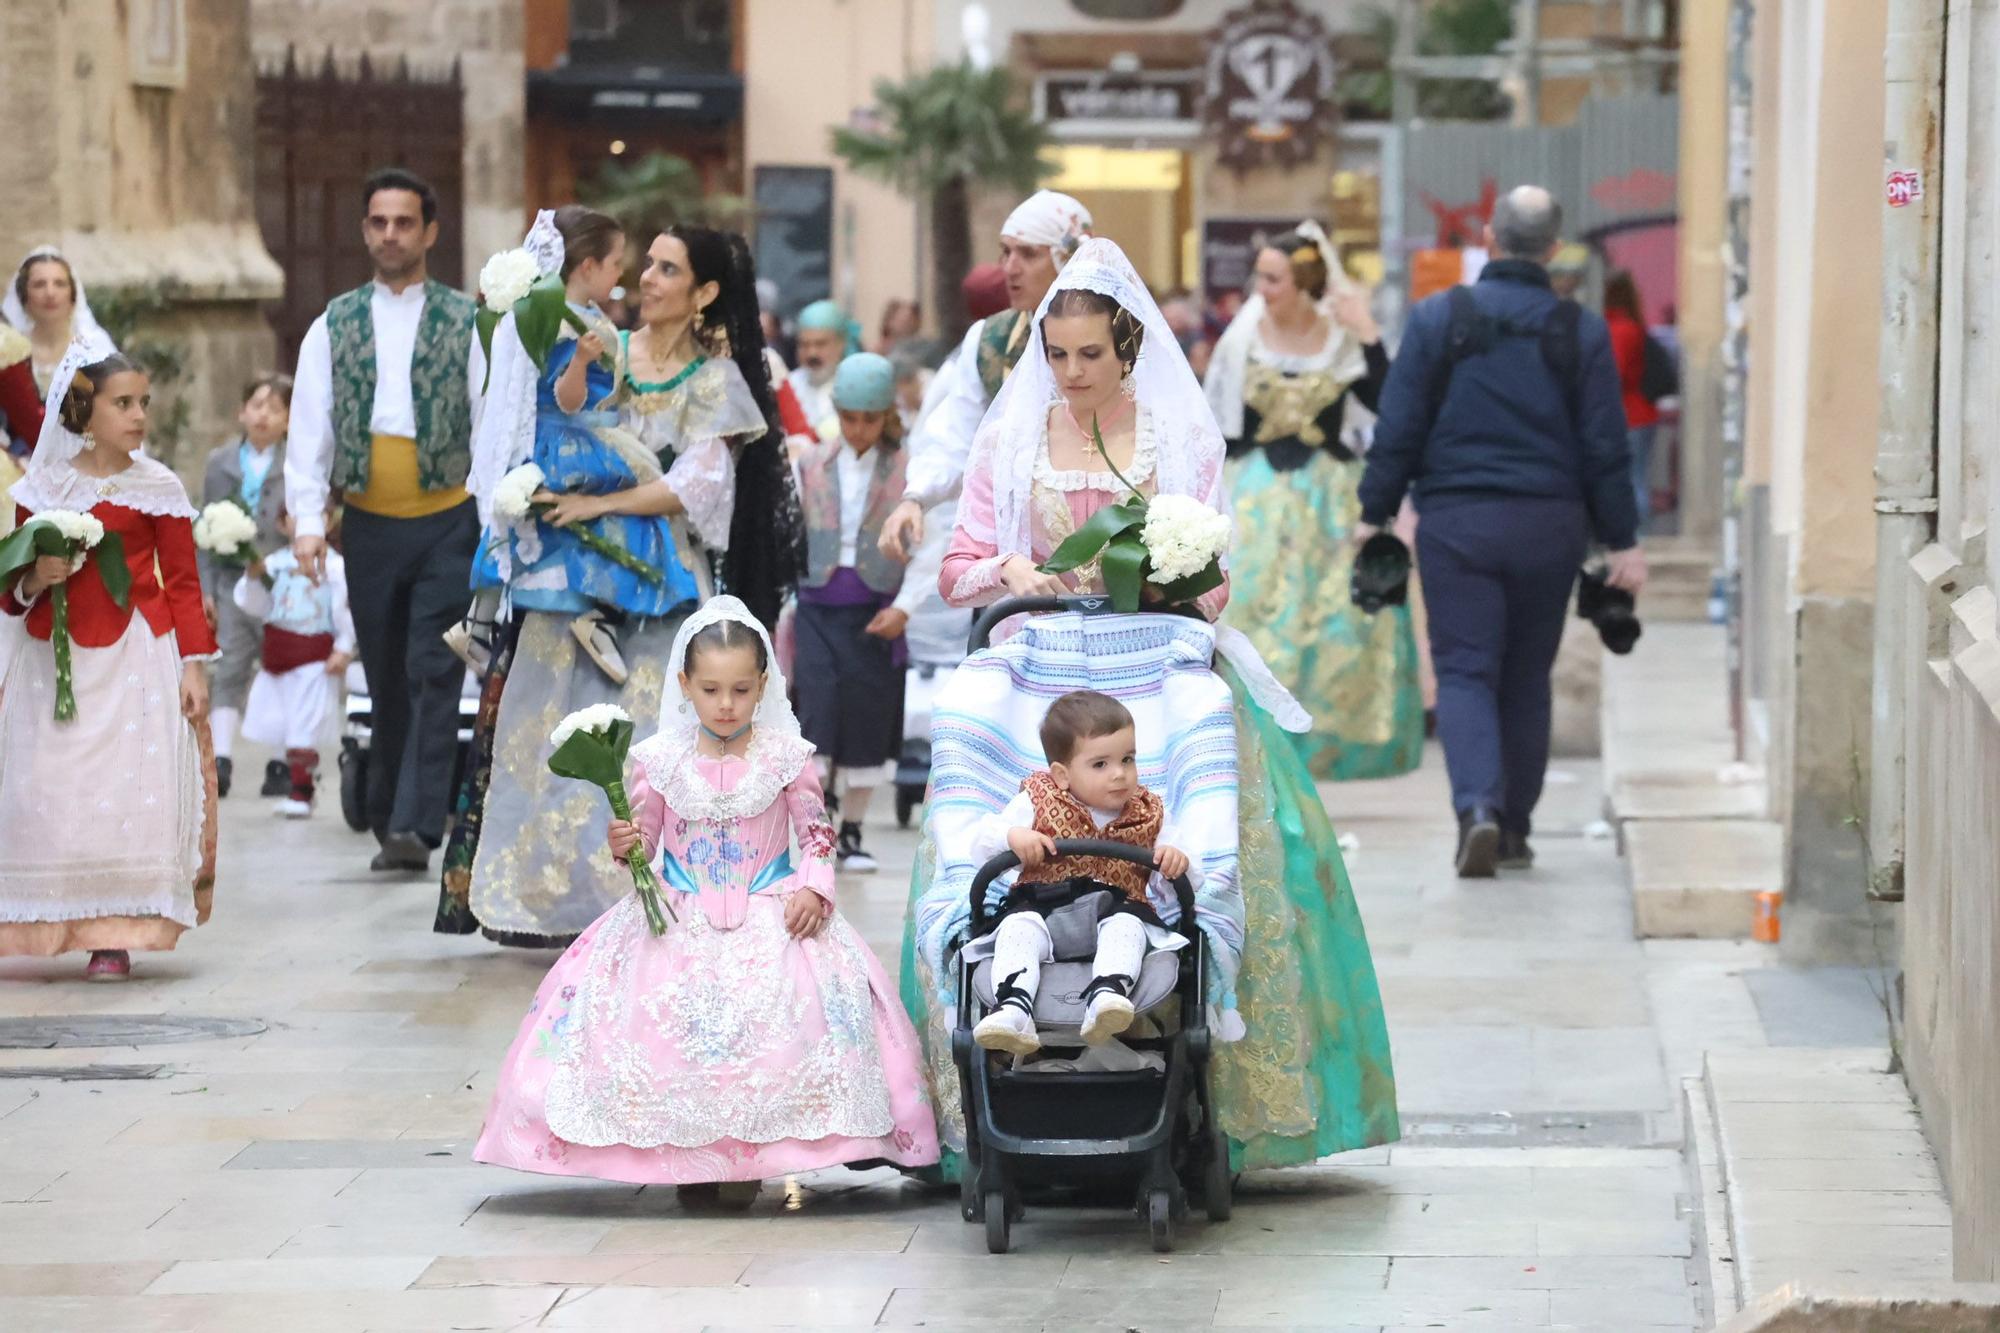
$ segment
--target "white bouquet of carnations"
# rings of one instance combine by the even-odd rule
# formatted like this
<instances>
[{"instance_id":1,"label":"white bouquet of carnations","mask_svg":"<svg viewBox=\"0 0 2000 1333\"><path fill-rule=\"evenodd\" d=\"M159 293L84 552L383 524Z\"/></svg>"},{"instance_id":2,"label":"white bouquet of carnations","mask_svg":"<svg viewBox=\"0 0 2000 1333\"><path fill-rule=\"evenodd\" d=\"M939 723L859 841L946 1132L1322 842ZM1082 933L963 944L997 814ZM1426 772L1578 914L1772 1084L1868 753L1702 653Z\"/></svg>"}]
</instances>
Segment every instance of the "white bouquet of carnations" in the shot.
<instances>
[{"instance_id":1,"label":"white bouquet of carnations","mask_svg":"<svg viewBox=\"0 0 2000 1333\"><path fill-rule=\"evenodd\" d=\"M496 516L510 523L519 524L547 512L553 502L535 497L546 493L547 476L538 465L529 462L510 470L493 486L492 509ZM655 584L661 583L665 576L662 570L640 559L628 550L579 522L562 529L586 548Z\"/></svg>"},{"instance_id":2,"label":"white bouquet of carnations","mask_svg":"<svg viewBox=\"0 0 2000 1333\"><path fill-rule=\"evenodd\" d=\"M1130 493L1126 501L1101 507L1037 568L1053 575L1072 571L1096 559L1109 597L1117 611L1140 611L1148 583L1154 585L1158 605L1188 605L1224 582L1221 558L1230 543L1231 520L1192 497L1171 494L1148 497L1137 491L1111 461L1095 418L1091 424L1093 449Z\"/></svg>"},{"instance_id":3,"label":"white bouquet of carnations","mask_svg":"<svg viewBox=\"0 0 2000 1333\"><path fill-rule=\"evenodd\" d=\"M485 305L496 310L505 311L524 298L541 275L537 260L524 247L498 252L488 259L479 274L479 291Z\"/></svg>"},{"instance_id":4,"label":"white bouquet of carnations","mask_svg":"<svg viewBox=\"0 0 2000 1333\"><path fill-rule=\"evenodd\" d=\"M240 502L232 498L214 502L204 507L194 523L193 534L197 547L229 563L247 567L259 557L255 545L257 527L254 518Z\"/></svg>"},{"instance_id":5,"label":"white bouquet of carnations","mask_svg":"<svg viewBox=\"0 0 2000 1333\"><path fill-rule=\"evenodd\" d=\"M1168 584L1200 574L1212 564L1216 564L1228 548L1233 527L1229 518L1191 497L1171 494L1154 496L1147 502L1146 515L1140 536L1149 558L1148 582Z\"/></svg>"},{"instance_id":6,"label":"white bouquet of carnations","mask_svg":"<svg viewBox=\"0 0 2000 1333\"><path fill-rule=\"evenodd\" d=\"M481 300L475 314L475 328L491 374L493 334L508 312L514 313L516 333L539 373L547 369L548 354L567 329L572 337L580 335L589 327L568 303L566 287L559 273L543 273L536 258L526 249L518 248L494 254L481 269L479 282ZM601 363L614 372L617 364L608 346Z\"/></svg>"},{"instance_id":7,"label":"white bouquet of carnations","mask_svg":"<svg viewBox=\"0 0 2000 1333\"><path fill-rule=\"evenodd\" d=\"M605 791L616 819L629 822L633 816L623 780L634 729L633 720L620 706L600 703L568 714L551 732L553 750L547 765L558 776L590 782ZM660 896L658 881L641 847L635 845L627 855L637 893L653 935L664 934L672 910Z\"/></svg>"},{"instance_id":8,"label":"white bouquet of carnations","mask_svg":"<svg viewBox=\"0 0 2000 1333\"><path fill-rule=\"evenodd\" d=\"M43 556L59 557L71 563L73 572L87 559L94 561L108 593L120 608L128 607L131 578L121 538L115 533L107 533L101 521L89 513L55 509L39 512L0 543L0 586L8 586ZM71 722L77 715L73 684L72 645L68 624L67 583L58 582L49 589L52 613L51 644L57 668L55 721Z\"/></svg>"}]
</instances>

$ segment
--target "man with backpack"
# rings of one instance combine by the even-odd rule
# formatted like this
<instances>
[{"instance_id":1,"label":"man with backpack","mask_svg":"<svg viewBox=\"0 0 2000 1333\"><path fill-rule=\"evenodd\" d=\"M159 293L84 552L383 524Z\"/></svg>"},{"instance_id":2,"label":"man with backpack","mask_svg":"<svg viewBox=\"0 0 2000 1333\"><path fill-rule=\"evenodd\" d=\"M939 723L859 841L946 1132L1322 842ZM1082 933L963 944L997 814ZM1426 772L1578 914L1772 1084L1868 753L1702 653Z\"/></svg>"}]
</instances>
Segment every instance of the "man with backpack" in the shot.
<instances>
[{"instance_id":1,"label":"man with backpack","mask_svg":"<svg viewBox=\"0 0 2000 1333\"><path fill-rule=\"evenodd\" d=\"M1636 594L1645 579L1620 382L1604 319L1554 295L1546 267L1560 240L1562 209L1547 189L1521 185L1499 200L1485 234L1491 261L1476 284L1433 296L1415 306L1380 402L1379 417L1360 488L1362 542L1393 520L1407 491L1421 512L1416 551L1438 684L1437 716L1459 824L1456 870L1469 879L1533 864L1527 836L1545 776L1550 736L1551 674L1579 567L1593 542L1608 551L1606 583Z\"/></svg>"}]
</instances>

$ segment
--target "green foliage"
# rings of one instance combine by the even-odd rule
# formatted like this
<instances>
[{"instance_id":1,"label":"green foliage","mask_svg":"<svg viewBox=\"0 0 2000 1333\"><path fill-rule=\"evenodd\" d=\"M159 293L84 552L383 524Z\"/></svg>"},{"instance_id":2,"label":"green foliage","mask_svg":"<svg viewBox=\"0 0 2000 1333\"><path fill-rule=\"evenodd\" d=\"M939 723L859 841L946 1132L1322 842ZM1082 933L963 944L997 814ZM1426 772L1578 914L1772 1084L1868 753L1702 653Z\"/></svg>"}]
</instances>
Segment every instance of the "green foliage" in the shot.
<instances>
[{"instance_id":1,"label":"green foliage","mask_svg":"<svg viewBox=\"0 0 2000 1333\"><path fill-rule=\"evenodd\" d=\"M1008 188L1026 194L1053 170L1040 156L1048 141L1047 131L1017 102L1011 77L1003 67L980 71L967 62L936 67L901 84L883 80L875 84L876 124L836 127L831 134L834 152L859 173L888 182L906 194L923 198L955 182Z\"/></svg>"},{"instance_id":2,"label":"green foliage","mask_svg":"<svg viewBox=\"0 0 2000 1333\"><path fill-rule=\"evenodd\" d=\"M1416 44L1419 55L1484 55L1494 53L1512 34L1512 7L1508 0L1433 0L1425 5ZM1417 115L1430 120L1492 120L1504 117L1510 109L1509 99L1490 81L1478 79L1423 79L1418 84ZM1348 71L1340 80L1339 95L1345 104L1364 108L1385 119L1393 110L1393 78L1385 60L1396 49L1397 22L1392 12L1376 7L1367 18L1368 31L1385 56L1384 67Z\"/></svg>"},{"instance_id":3,"label":"green foliage","mask_svg":"<svg viewBox=\"0 0 2000 1333\"><path fill-rule=\"evenodd\" d=\"M191 357L186 341L165 321L186 302L186 286L176 280L164 279L145 285L94 291L92 305L98 321L121 350L146 369L151 379L155 404L148 425L149 452L171 464L176 461L191 420L191 406L185 394L173 390L189 376Z\"/></svg>"},{"instance_id":4,"label":"green foliage","mask_svg":"<svg viewBox=\"0 0 2000 1333\"><path fill-rule=\"evenodd\" d=\"M677 223L724 227L739 224L748 206L739 195L706 195L700 173L687 159L674 154L652 152L627 165L617 159L607 160L596 179L579 184L580 201L617 219L628 235L628 256L633 267L656 235Z\"/></svg>"}]
</instances>

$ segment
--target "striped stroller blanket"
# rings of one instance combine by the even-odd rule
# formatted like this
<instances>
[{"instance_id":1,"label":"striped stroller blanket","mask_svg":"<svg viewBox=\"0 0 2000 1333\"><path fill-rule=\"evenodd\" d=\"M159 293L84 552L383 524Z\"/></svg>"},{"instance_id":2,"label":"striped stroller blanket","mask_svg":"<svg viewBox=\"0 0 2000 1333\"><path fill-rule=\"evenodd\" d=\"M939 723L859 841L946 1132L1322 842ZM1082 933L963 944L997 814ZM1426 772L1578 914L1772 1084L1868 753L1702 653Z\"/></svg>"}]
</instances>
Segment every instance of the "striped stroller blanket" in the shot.
<instances>
[{"instance_id":1,"label":"striped stroller blanket","mask_svg":"<svg viewBox=\"0 0 2000 1333\"><path fill-rule=\"evenodd\" d=\"M1210 668L1216 652L1216 630L1202 621L1164 614L1089 616L1071 613L1029 618L1012 639L967 658L935 701L928 841L936 847L936 875L916 905L916 940L946 1013L957 1003L958 970L947 965L953 947L970 928L969 888L980 864L971 858L972 833L980 820L1003 809L1030 774L1047 766L1037 734L1053 700L1076 689L1092 689L1119 699L1135 716L1141 783L1158 793L1192 863L1200 872L1195 924L1211 946L1208 997L1219 1039L1242 1032L1234 993L1243 951L1245 912L1238 867L1238 750L1231 690ZM988 888L988 905L997 907L1013 877L1004 875ZM1169 926L1178 924L1179 905L1171 900L1153 904Z\"/></svg>"}]
</instances>

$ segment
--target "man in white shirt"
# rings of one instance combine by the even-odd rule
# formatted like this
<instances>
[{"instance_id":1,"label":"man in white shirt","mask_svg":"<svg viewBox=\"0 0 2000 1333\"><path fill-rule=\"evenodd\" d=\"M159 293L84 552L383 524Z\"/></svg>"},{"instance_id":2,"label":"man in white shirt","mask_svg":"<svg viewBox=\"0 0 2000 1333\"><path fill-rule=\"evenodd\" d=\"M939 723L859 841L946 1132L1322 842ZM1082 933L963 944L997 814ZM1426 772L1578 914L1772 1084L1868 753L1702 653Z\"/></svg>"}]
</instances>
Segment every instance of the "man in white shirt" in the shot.
<instances>
[{"instance_id":1,"label":"man in white shirt","mask_svg":"<svg viewBox=\"0 0 2000 1333\"><path fill-rule=\"evenodd\" d=\"M366 809L380 848L371 870L424 872L430 850L441 843L451 797L464 666L441 637L466 613L470 569L480 535L476 507L464 488L484 372L471 298L427 277L427 255L438 235L436 194L422 178L394 168L377 171L365 182L363 236L376 274L370 284L335 298L301 343L285 467L286 500L295 525L294 550L303 568L316 577L324 571L326 498L332 485L344 490L343 542L352 612L373 708Z\"/></svg>"},{"instance_id":2,"label":"man in white shirt","mask_svg":"<svg viewBox=\"0 0 2000 1333\"><path fill-rule=\"evenodd\" d=\"M940 370L926 399L937 404L928 409L910 449L905 497L883 528L880 542L883 553L906 562L924 542L926 512L958 496L975 435L988 407L1027 344L1032 318L1068 255L1091 233L1092 219L1087 209L1071 196L1043 189L1021 204L1002 226L1000 264L1006 279L1010 310L973 324L954 357ZM930 561L913 562L907 577L935 585L938 569Z\"/></svg>"}]
</instances>

